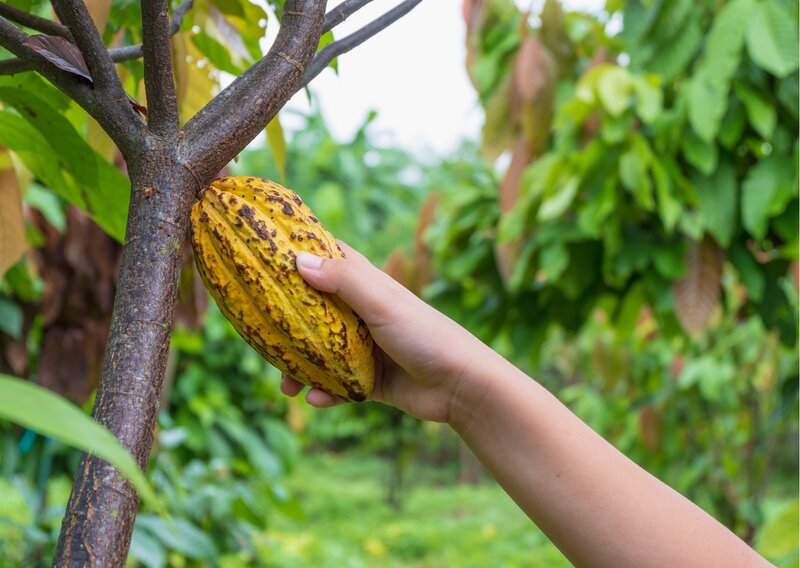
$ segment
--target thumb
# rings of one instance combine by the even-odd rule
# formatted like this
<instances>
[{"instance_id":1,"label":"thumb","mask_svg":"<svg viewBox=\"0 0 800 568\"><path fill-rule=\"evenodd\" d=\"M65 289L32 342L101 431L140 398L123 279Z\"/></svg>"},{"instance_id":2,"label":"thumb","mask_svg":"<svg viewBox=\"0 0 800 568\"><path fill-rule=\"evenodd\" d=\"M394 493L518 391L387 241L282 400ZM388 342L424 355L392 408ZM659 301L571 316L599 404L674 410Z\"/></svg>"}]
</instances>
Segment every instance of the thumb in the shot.
<instances>
[{"instance_id":1,"label":"thumb","mask_svg":"<svg viewBox=\"0 0 800 568\"><path fill-rule=\"evenodd\" d=\"M342 245L346 258L337 259L323 258L304 252L298 253L296 265L300 274L306 282L318 290L335 294L346 303L363 318L368 325L379 325L392 320L405 303L410 292L390 277L370 263L368 259L350 247Z\"/></svg>"}]
</instances>

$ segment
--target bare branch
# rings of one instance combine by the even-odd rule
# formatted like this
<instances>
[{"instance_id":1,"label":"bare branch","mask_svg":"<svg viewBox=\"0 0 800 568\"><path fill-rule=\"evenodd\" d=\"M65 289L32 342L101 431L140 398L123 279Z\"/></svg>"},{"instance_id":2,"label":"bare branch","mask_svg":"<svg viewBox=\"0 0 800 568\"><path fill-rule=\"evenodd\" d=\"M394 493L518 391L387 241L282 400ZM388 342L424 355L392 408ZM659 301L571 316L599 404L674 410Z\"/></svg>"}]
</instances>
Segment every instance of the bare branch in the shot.
<instances>
[{"instance_id":1,"label":"bare branch","mask_svg":"<svg viewBox=\"0 0 800 568\"><path fill-rule=\"evenodd\" d=\"M145 131L144 124L128 103L127 98L123 91L124 99L117 104L111 104L106 100L101 100L100 95L88 82L71 73L61 70L23 44L30 37L4 18L0 16L0 45L16 55L18 60L39 73L76 102L98 121L125 155L140 143Z\"/></svg>"},{"instance_id":2,"label":"bare branch","mask_svg":"<svg viewBox=\"0 0 800 568\"><path fill-rule=\"evenodd\" d=\"M327 13L326 12L323 28L323 33L326 33L344 21L351 15L373 0L345 0Z\"/></svg>"},{"instance_id":3,"label":"bare branch","mask_svg":"<svg viewBox=\"0 0 800 568\"><path fill-rule=\"evenodd\" d=\"M114 63L119 63L140 58L143 54L143 47L141 43L133 45L110 49L109 54ZM0 61L0 75L12 75L18 73L33 70L32 66L26 61L16 58L12 58L6 60ZM174 11L169 27L170 35L173 35L179 31L186 14L193 7L193 0L184 0Z\"/></svg>"},{"instance_id":4,"label":"bare branch","mask_svg":"<svg viewBox=\"0 0 800 568\"><path fill-rule=\"evenodd\" d=\"M334 58L351 50L378 33L408 13L422 1L420 0L406 0L394 8L357 31L324 47L314 58L306 71L300 86L305 86L327 67Z\"/></svg>"},{"instance_id":5,"label":"bare branch","mask_svg":"<svg viewBox=\"0 0 800 568\"><path fill-rule=\"evenodd\" d=\"M213 99L184 126L186 148L191 149L184 165L194 171L200 179L210 179L262 131L277 112L295 92L304 72L316 49L323 28L325 0L286 0L280 32L269 52Z\"/></svg>"},{"instance_id":6,"label":"bare branch","mask_svg":"<svg viewBox=\"0 0 800 568\"><path fill-rule=\"evenodd\" d=\"M64 37L71 39L71 35L69 29L61 24L45 18L40 17L10 5L4 2L0 2L0 16L34 30L50 35L54 35Z\"/></svg>"},{"instance_id":7,"label":"bare branch","mask_svg":"<svg viewBox=\"0 0 800 568\"><path fill-rule=\"evenodd\" d=\"M148 123L151 131L158 135L163 135L176 132L179 126L179 117L173 76L167 0L141 0L143 40L144 76L148 108Z\"/></svg>"},{"instance_id":8,"label":"bare branch","mask_svg":"<svg viewBox=\"0 0 800 568\"><path fill-rule=\"evenodd\" d=\"M77 46L80 50L90 70L96 90L100 91L111 97L122 100L125 96L118 74L100 34L82 0L52 0L52 4L58 15L71 31Z\"/></svg>"}]
</instances>

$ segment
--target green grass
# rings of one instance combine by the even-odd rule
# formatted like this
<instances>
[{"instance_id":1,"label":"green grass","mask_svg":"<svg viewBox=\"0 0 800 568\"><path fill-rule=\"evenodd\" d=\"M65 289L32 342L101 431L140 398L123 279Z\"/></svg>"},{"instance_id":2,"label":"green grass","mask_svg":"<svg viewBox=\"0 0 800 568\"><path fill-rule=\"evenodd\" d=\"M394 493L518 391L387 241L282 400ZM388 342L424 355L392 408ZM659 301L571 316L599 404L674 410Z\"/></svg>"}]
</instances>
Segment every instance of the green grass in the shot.
<instances>
[{"instance_id":1,"label":"green grass","mask_svg":"<svg viewBox=\"0 0 800 568\"><path fill-rule=\"evenodd\" d=\"M431 467L416 468L409 474L401 511L395 510L386 503L386 482L390 465L374 457L351 454L335 454L304 455L290 477L290 489L299 500L306 517L301 521L277 515L265 535L262 551L270 566L357 568L361 567L468 568L488 567L571 566L568 562L495 483L489 480L478 486L457 485L451 480L453 475Z\"/></svg>"}]
</instances>

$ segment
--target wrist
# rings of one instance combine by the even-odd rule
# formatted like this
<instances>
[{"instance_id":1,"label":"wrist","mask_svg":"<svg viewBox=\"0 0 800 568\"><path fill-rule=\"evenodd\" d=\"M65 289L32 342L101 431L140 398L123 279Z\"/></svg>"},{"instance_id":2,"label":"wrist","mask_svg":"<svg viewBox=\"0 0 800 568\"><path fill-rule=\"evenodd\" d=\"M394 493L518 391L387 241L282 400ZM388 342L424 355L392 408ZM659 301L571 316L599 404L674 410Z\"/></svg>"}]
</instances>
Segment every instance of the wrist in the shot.
<instances>
[{"instance_id":1,"label":"wrist","mask_svg":"<svg viewBox=\"0 0 800 568\"><path fill-rule=\"evenodd\" d=\"M505 361L501 357L481 343L481 348L473 351L453 383L449 398L449 405L447 415L447 423L462 437L478 419L484 407L492 389L493 383L501 372L499 368Z\"/></svg>"}]
</instances>

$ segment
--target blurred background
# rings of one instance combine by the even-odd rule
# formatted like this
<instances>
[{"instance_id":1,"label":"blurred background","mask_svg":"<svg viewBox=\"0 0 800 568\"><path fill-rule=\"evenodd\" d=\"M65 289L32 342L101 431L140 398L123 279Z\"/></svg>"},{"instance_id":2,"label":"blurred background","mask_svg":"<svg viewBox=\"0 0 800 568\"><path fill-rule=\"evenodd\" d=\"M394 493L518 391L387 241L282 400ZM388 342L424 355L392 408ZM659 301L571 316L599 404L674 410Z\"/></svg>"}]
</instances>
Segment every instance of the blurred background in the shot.
<instances>
[{"instance_id":1,"label":"blurred background","mask_svg":"<svg viewBox=\"0 0 800 568\"><path fill-rule=\"evenodd\" d=\"M229 166L229 173L267 177L296 190L329 230L545 385L604 437L652 473L692 499L779 566L798 566L798 6L785 0L426 1L395 25L337 61L289 103L276 120ZM173 520L172 526L145 505L136 522L130 566L486 567L569 566L568 562L487 475L478 461L450 430L371 402L319 411L279 393L279 374L242 341L206 295L186 245L176 326L149 476ZM44 142L35 157L2 138L0 193L14 187L23 200L26 250L0 279L0 373L31 379L89 410L98 377L117 278L120 250L112 214L87 213L67 196L72 178L62 180L44 166L50 151ZM0 420L0 567L49 565L79 456L77 451L23 428ZM254 50L267 48L278 29L272 6L240 1L199 3L174 41L181 111L188 117L247 65ZM125 186L124 164L94 123L64 101L63 114L94 155L115 167L96 183ZM335 32L344 36L389 8L378 0ZM124 33L130 3L112 3L106 34ZM46 99L60 96L49 84L27 73L12 79ZM1 88L0 128L20 116L19 105ZM128 91L141 94L141 68L134 61L121 67Z\"/></svg>"}]
</instances>

